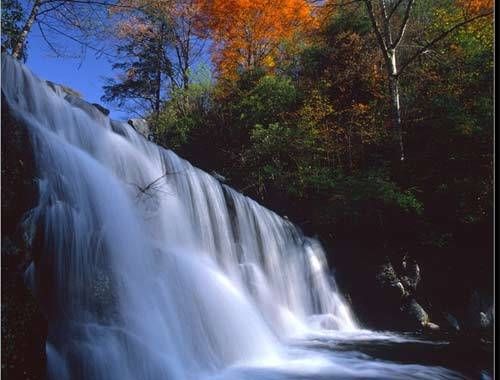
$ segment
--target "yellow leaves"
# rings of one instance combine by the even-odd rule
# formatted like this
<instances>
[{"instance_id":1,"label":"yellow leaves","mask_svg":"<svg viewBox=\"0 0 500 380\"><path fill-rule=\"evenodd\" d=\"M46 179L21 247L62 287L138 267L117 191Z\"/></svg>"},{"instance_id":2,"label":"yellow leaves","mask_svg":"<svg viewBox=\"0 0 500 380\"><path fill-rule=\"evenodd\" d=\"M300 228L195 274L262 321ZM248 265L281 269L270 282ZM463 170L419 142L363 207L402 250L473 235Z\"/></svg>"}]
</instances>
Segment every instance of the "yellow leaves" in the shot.
<instances>
[{"instance_id":1,"label":"yellow leaves","mask_svg":"<svg viewBox=\"0 0 500 380\"><path fill-rule=\"evenodd\" d=\"M268 0L199 0L201 14L198 29L203 30L208 30L211 38L214 42L213 59L222 75L227 76L234 75L237 68L250 68L261 66L271 68L276 65L279 44L284 40L292 37L296 34L310 30L315 27L315 20L312 14L312 9L307 0L284 0L280 1Z\"/></svg>"},{"instance_id":2,"label":"yellow leaves","mask_svg":"<svg viewBox=\"0 0 500 380\"><path fill-rule=\"evenodd\" d=\"M449 7L438 8L434 11L435 21L432 27L432 33L439 33L467 20L474 19L459 28L448 38L450 42L448 47L452 53L459 57L475 53L482 49L493 49L493 15L473 19L478 15L487 14L492 10L492 1L488 0L459 0L455 6Z\"/></svg>"},{"instance_id":3,"label":"yellow leaves","mask_svg":"<svg viewBox=\"0 0 500 380\"><path fill-rule=\"evenodd\" d=\"M366 113L368 112L370 108L367 104L361 103L355 103L353 106L353 108L356 112L361 113Z\"/></svg>"},{"instance_id":4,"label":"yellow leaves","mask_svg":"<svg viewBox=\"0 0 500 380\"><path fill-rule=\"evenodd\" d=\"M263 60L263 64L267 67L271 68L275 66L276 64L275 60L274 59L271 55L267 55Z\"/></svg>"}]
</instances>

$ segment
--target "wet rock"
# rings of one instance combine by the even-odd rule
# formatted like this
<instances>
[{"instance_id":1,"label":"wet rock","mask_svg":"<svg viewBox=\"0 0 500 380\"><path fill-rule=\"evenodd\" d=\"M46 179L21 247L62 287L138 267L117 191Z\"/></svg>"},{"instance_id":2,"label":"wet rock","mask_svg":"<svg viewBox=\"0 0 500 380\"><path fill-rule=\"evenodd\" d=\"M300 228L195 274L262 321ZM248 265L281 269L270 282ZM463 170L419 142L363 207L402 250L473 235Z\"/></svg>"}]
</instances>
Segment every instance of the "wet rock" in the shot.
<instances>
[{"instance_id":1,"label":"wet rock","mask_svg":"<svg viewBox=\"0 0 500 380\"><path fill-rule=\"evenodd\" d=\"M102 270L97 270L94 277L91 290L91 298L93 301L97 312L102 316L111 316L116 315L118 301L110 273Z\"/></svg>"},{"instance_id":2,"label":"wet rock","mask_svg":"<svg viewBox=\"0 0 500 380\"><path fill-rule=\"evenodd\" d=\"M116 133L120 135L125 137L126 135L125 128L122 124L122 122L114 120L111 119L110 121L111 129Z\"/></svg>"},{"instance_id":3,"label":"wet rock","mask_svg":"<svg viewBox=\"0 0 500 380\"><path fill-rule=\"evenodd\" d=\"M110 112L108 109L97 103L93 103L91 104L95 107L106 116L107 116L111 113Z\"/></svg>"},{"instance_id":4,"label":"wet rock","mask_svg":"<svg viewBox=\"0 0 500 380\"><path fill-rule=\"evenodd\" d=\"M416 327L424 327L430 323L429 317L427 313L419 303L414 299L410 299L404 303L401 309L405 317L409 323Z\"/></svg>"},{"instance_id":5,"label":"wet rock","mask_svg":"<svg viewBox=\"0 0 500 380\"><path fill-rule=\"evenodd\" d=\"M99 121L107 116L93 104L87 102L81 98L73 95L68 94L64 97L68 102L74 106L79 108L85 112L91 117Z\"/></svg>"},{"instance_id":6,"label":"wet rock","mask_svg":"<svg viewBox=\"0 0 500 380\"><path fill-rule=\"evenodd\" d=\"M2 270L2 304L1 323L2 345L2 378L9 379L44 379L46 366L45 347L45 341L47 334L47 323L35 299L25 286L19 273L9 275Z\"/></svg>"},{"instance_id":7,"label":"wet rock","mask_svg":"<svg viewBox=\"0 0 500 380\"><path fill-rule=\"evenodd\" d=\"M151 132L148 122L144 119L139 118L136 118L128 120L128 122L135 130L141 134L147 139L152 142L154 138L152 133Z\"/></svg>"},{"instance_id":8,"label":"wet rock","mask_svg":"<svg viewBox=\"0 0 500 380\"><path fill-rule=\"evenodd\" d=\"M486 329L491 327L493 323L493 303L491 297L486 296L476 289L477 290L472 291L467 308L467 320L468 326L474 329Z\"/></svg>"},{"instance_id":9,"label":"wet rock","mask_svg":"<svg viewBox=\"0 0 500 380\"><path fill-rule=\"evenodd\" d=\"M2 293L1 302L2 366L1 377L7 379L27 379L36 380L45 378L45 341L47 334L47 323L37 302L25 285L23 279L24 270L32 261L34 255L25 242L20 223L25 213L35 205L38 193L35 184L35 169L30 140L26 129L9 115L9 108L2 95L1 137L2 173L2 217L1 230L2 235L1 256L1 285Z\"/></svg>"},{"instance_id":10,"label":"wet rock","mask_svg":"<svg viewBox=\"0 0 500 380\"><path fill-rule=\"evenodd\" d=\"M479 327L485 329L489 327L491 323L490 319L486 313L482 312L480 312L479 315Z\"/></svg>"},{"instance_id":11,"label":"wet rock","mask_svg":"<svg viewBox=\"0 0 500 380\"><path fill-rule=\"evenodd\" d=\"M226 183L227 181L227 179L223 176L215 171L212 171L211 174L215 179L222 183Z\"/></svg>"},{"instance_id":12,"label":"wet rock","mask_svg":"<svg viewBox=\"0 0 500 380\"><path fill-rule=\"evenodd\" d=\"M405 288L402 282L398 276L394 268L390 262L386 261L384 264L380 265L376 275L376 278L380 288L383 290L384 296L389 302L397 302L401 300L408 295L408 293Z\"/></svg>"},{"instance_id":13,"label":"wet rock","mask_svg":"<svg viewBox=\"0 0 500 380\"><path fill-rule=\"evenodd\" d=\"M451 329L456 331L460 331L460 325L457 319L452 315L448 313L446 313L445 316L445 318L449 325Z\"/></svg>"},{"instance_id":14,"label":"wet rock","mask_svg":"<svg viewBox=\"0 0 500 380\"><path fill-rule=\"evenodd\" d=\"M318 329L331 330L337 330L339 327L339 323L335 316L331 314L322 314L320 315L315 315L308 317L308 321L312 327L313 326Z\"/></svg>"},{"instance_id":15,"label":"wet rock","mask_svg":"<svg viewBox=\"0 0 500 380\"><path fill-rule=\"evenodd\" d=\"M47 80L45 81L47 85L53 90L57 93L61 93L61 92L74 97L82 98L82 95L77 91L67 86L60 84Z\"/></svg>"},{"instance_id":16,"label":"wet rock","mask_svg":"<svg viewBox=\"0 0 500 380\"><path fill-rule=\"evenodd\" d=\"M420 272L420 268L416 261L413 259L404 258L402 265L402 272L400 275L401 281L408 293L414 293L421 278Z\"/></svg>"},{"instance_id":17,"label":"wet rock","mask_svg":"<svg viewBox=\"0 0 500 380\"><path fill-rule=\"evenodd\" d=\"M432 331L438 331L440 330L440 326L436 324L431 322L427 322L424 326L425 329Z\"/></svg>"}]
</instances>

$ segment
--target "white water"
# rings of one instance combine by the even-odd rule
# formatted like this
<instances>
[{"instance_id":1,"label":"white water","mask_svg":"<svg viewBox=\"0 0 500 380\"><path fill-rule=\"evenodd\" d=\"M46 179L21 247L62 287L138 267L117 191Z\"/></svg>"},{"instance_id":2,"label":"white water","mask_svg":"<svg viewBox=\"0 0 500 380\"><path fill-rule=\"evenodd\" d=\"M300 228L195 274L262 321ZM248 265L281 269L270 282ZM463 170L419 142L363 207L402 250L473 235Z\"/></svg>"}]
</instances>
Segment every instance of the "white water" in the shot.
<instances>
[{"instance_id":1,"label":"white water","mask_svg":"<svg viewBox=\"0 0 500 380\"><path fill-rule=\"evenodd\" d=\"M47 349L49 376L51 380L82 379L102 380L217 379L325 379L340 378L423 379L454 378L452 373L441 368L396 364L371 360L364 355L326 354L296 343L319 337L331 338L373 333L359 329L328 271L324 253L318 242L305 236L291 223L224 185L174 154L147 141L128 124L111 120L88 105L67 101L65 92L36 78L22 64L2 56L2 90L13 116L28 128L34 149L38 174L39 202L27 217L26 226L36 248L42 242L39 256L27 275L49 321Z\"/></svg>"}]
</instances>

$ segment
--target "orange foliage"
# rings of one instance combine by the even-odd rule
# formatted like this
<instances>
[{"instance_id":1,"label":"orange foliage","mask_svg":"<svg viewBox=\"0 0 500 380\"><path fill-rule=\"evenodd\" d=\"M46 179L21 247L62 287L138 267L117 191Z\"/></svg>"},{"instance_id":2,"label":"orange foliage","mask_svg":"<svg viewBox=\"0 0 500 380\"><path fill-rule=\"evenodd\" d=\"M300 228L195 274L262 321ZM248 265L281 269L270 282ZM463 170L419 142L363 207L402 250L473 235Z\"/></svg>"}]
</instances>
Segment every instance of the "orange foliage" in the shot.
<instances>
[{"instance_id":1,"label":"orange foliage","mask_svg":"<svg viewBox=\"0 0 500 380\"><path fill-rule=\"evenodd\" d=\"M477 14L479 13L491 11L493 8L493 0L460 0L459 2L461 7L464 8L467 14Z\"/></svg>"},{"instance_id":2,"label":"orange foliage","mask_svg":"<svg viewBox=\"0 0 500 380\"><path fill-rule=\"evenodd\" d=\"M223 76L230 77L234 75L237 68L252 68L261 66L270 68L274 66L279 55L278 49L280 42L312 29L317 25L312 8L306 0L199 0L201 12L198 27L200 34L207 33L214 43L213 59L219 70Z\"/></svg>"}]
</instances>

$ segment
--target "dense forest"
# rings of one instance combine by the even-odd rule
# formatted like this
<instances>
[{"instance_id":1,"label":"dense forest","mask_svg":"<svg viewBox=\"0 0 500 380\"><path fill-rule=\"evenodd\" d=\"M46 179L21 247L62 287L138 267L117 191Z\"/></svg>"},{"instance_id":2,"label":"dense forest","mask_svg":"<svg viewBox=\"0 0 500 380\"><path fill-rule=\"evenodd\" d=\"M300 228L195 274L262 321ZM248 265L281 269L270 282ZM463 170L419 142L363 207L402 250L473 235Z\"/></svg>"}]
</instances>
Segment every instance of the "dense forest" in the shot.
<instances>
[{"instance_id":1,"label":"dense forest","mask_svg":"<svg viewBox=\"0 0 500 380\"><path fill-rule=\"evenodd\" d=\"M491 293L492 279L493 213L493 3L487 0L392 1L222 0L122 0L114 2L36 0L28 9L16 0L5 0L2 5L2 48L29 62L28 32L37 23L50 51L63 55L52 39L68 37L107 57L117 74L105 82L103 101L148 119L155 140L268 207L289 218L309 234L317 234L332 254L328 257L345 287L355 293L357 280L350 275L364 266L411 257L422 266L431 293L452 309L475 287Z\"/></svg>"}]
</instances>

